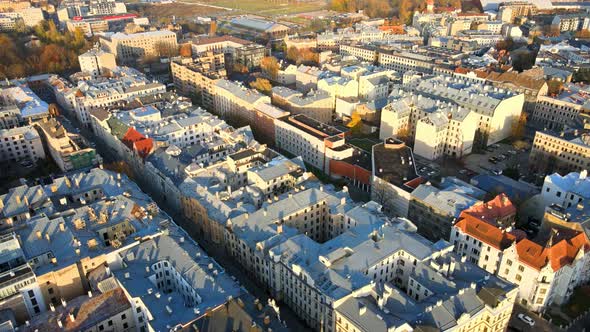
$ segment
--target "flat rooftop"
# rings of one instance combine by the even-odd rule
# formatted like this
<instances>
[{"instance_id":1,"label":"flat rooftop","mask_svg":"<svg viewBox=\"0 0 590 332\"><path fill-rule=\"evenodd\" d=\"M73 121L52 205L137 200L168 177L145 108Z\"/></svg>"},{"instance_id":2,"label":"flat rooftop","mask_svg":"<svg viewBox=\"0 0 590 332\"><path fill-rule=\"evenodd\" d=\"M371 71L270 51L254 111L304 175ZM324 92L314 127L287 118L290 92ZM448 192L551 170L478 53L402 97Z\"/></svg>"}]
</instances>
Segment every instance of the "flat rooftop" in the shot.
<instances>
[{"instance_id":1,"label":"flat rooftop","mask_svg":"<svg viewBox=\"0 0 590 332\"><path fill-rule=\"evenodd\" d=\"M407 185L407 183L418 178L415 167L415 163L412 150L401 141L393 138L387 138L384 143L373 146L373 174L392 184L411 192L414 188Z\"/></svg>"},{"instance_id":2,"label":"flat rooftop","mask_svg":"<svg viewBox=\"0 0 590 332\"><path fill-rule=\"evenodd\" d=\"M343 132L339 130L334 127L318 121L307 116L303 114L298 114L289 117L283 120L293 126L319 139L325 139L334 136L343 134Z\"/></svg>"}]
</instances>

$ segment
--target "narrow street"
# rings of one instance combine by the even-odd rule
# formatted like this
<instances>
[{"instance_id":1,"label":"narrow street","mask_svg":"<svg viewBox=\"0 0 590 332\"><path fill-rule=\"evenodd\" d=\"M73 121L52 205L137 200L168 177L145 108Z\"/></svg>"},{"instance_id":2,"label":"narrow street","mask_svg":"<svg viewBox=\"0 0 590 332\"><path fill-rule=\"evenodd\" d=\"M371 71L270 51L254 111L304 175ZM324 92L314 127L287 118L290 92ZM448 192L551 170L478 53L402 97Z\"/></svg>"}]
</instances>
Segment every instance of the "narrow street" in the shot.
<instances>
[{"instance_id":1,"label":"narrow street","mask_svg":"<svg viewBox=\"0 0 590 332\"><path fill-rule=\"evenodd\" d=\"M515 304L509 323L508 331L533 331L542 332L563 331L556 326L535 314L518 304ZM521 313L532 318L535 322L534 326L530 326L518 318L518 315Z\"/></svg>"},{"instance_id":2,"label":"narrow street","mask_svg":"<svg viewBox=\"0 0 590 332\"><path fill-rule=\"evenodd\" d=\"M193 236L194 240L212 257L225 269L227 273L235 277L240 284L250 293L257 298L263 303L267 303L269 296L263 287L254 282L240 264L235 261L223 248L211 243L206 239ZM102 157L104 163L108 163L121 161L103 142L96 138L91 129L87 128L72 117L66 117L75 126L80 130L80 134L84 136L87 140L96 144L96 150ZM286 305L277 302L280 308L280 317L292 331L304 331L310 329L302 323L294 312ZM171 209L163 202L154 199L160 208L163 210L179 224L191 224L180 213ZM136 182L140 188L150 195L150 193L143 188L140 182Z\"/></svg>"}]
</instances>

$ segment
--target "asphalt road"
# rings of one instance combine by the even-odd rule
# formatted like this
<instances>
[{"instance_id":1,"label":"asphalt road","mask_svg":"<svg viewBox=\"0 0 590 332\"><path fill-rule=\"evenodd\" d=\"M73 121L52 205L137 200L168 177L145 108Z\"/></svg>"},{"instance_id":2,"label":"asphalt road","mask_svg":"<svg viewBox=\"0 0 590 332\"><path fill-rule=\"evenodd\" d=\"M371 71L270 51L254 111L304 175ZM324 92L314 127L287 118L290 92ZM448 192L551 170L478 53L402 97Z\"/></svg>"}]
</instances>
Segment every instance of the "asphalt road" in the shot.
<instances>
[{"instance_id":1,"label":"asphalt road","mask_svg":"<svg viewBox=\"0 0 590 332\"><path fill-rule=\"evenodd\" d=\"M511 318L510 318L508 330L511 331L531 331L542 332L563 331L563 330L552 324L518 304L515 304ZM535 322L534 326L532 327L518 318L518 314L522 313L532 318Z\"/></svg>"}]
</instances>

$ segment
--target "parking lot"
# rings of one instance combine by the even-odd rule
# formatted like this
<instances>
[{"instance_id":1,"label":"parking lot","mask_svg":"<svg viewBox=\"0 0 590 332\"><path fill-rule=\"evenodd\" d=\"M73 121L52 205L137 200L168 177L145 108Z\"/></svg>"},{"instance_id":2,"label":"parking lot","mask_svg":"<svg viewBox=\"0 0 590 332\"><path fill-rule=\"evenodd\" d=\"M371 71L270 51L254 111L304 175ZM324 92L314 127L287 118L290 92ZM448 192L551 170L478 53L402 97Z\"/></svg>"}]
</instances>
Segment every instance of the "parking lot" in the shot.
<instances>
[{"instance_id":1,"label":"parking lot","mask_svg":"<svg viewBox=\"0 0 590 332\"><path fill-rule=\"evenodd\" d=\"M524 149L516 149L511 144L499 143L491 145L484 150L483 153L475 153L464 158L464 163L466 168L477 173L490 173L499 174L509 168L518 169L520 174L523 174L528 165L528 150Z\"/></svg>"}]
</instances>

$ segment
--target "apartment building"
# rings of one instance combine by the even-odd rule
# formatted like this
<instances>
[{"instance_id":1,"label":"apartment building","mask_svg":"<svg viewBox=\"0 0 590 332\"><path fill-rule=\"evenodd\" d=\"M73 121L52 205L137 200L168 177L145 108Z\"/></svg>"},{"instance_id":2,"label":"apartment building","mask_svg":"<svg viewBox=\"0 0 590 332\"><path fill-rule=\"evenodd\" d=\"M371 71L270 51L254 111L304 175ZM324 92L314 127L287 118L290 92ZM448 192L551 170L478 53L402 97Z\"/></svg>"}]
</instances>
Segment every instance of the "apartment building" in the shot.
<instances>
[{"instance_id":1,"label":"apartment building","mask_svg":"<svg viewBox=\"0 0 590 332\"><path fill-rule=\"evenodd\" d=\"M18 124L29 124L37 120L49 117L48 104L36 95L30 88L25 85L12 85L4 88L0 91L0 102L5 110L4 115L10 118L1 121L6 124L4 129L12 128ZM13 112L13 116L9 114ZM14 113L18 110L17 114Z\"/></svg>"},{"instance_id":2,"label":"apartment building","mask_svg":"<svg viewBox=\"0 0 590 332\"><path fill-rule=\"evenodd\" d=\"M166 92L166 88L163 84L149 81L146 77L137 70L127 67L117 67L111 71L109 76L103 76L92 79L78 81L76 87L72 89L62 89L56 93L60 95L57 99L66 110L71 110L80 122L86 125L90 125L90 112L95 110L119 108L125 106L136 98L152 95L162 95Z\"/></svg>"},{"instance_id":3,"label":"apartment building","mask_svg":"<svg viewBox=\"0 0 590 332\"><path fill-rule=\"evenodd\" d=\"M92 49L78 56L81 71L90 73L92 77L105 76L112 70L116 68L115 54L110 53L106 52L100 49Z\"/></svg>"},{"instance_id":4,"label":"apartment building","mask_svg":"<svg viewBox=\"0 0 590 332\"><path fill-rule=\"evenodd\" d=\"M250 118L248 121L255 137L260 142L274 147L276 140L276 123L281 120L284 119L290 115L290 113L270 104L262 103L257 105L255 109L250 114Z\"/></svg>"},{"instance_id":5,"label":"apartment building","mask_svg":"<svg viewBox=\"0 0 590 332\"><path fill-rule=\"evenodd\" d=\"M590 199L590 191L587 189L590 183L590 179L587 178L587 169L580 172L572 172L563 176L558 173L551 174L545 177L541 193L542 202L544 207L555 205L559 206L565 209L576 207L580 204L584 205L587 199Z\"/></svg>"},{"instance_id":6,"label":"apartment building","mask_svg":"<svg viewBox=\"0 0 590 332\"><path fill-rule=\"evenodd\" d=\"M33 126L25 126L9 129L4 129L0 130L0 160L11 162L20 161L26 159L36 162L37 160L45 158L45 154L42 141L40 136Z\"/></svg>"},{"instance_id":7,"label":"apartment building","mask_svg":"<svg viewBox=\"0 0 590 332\"><path fill-rule=\"evenodd\" d=\"M29 27L33 27L40 23L44 18L43 10L41 8L37 8L29 7L7 12L0 12L0 29L5 32L14 31L18 22L22 22L25 26Z\"/></svg>"},{"instance_id":8,"label":"apartment building","mask_svg":"<svg viewBox=\"0 0 590 332\"><path fill-rule=\"evenodd\" d=\"M0 246L3 250L3 273L14 272L13 285L17 282L23 283L9 294L7 287L2 307L17 310L17 322L23 331L34 331L38 329L74 331L85 330L149 331L166 329L172 326L188 326L208 315L210 310L226 305L228 301L238 301L242 310L226 314L228 322L237 319L242 323L268 325L280 332L284 327L277 324L276 316L269 313L272 309L254 301L250 295L191 239L187 233L178 226L164 213L134 184L120 174L94 169L87 173L77 173L56 180L42 189L51 197L50 204L64 213L52 219L40 214L25 222L12 233L0 237ZM261 311L267 313L265 317L255 316ZM20 272L23 267L29 271Z\"/></svg>"},{"instance_id":9,"label":"apartment building","mask_svg":"<svg viewBox=\"0 0 590 332\"><path fill-rule=\"evenodd\" d=\"M365 61L371 63L377 63L379 58L379 54L377 48L373 46L360 44L341 44L339 48L340 55L345 56L353 56L362 61Z\"/></svg>"},{"instance_id":10,"label":"apartment building","mask_svg":"<svg viewBox=\"0 0 590 332\"><path fill-rule=\"evenodd\" d=\"M171 72L173 81L178 92L186 96L194 96L199 99L202 106L207 109L213 110L214 106L215 86L218 81L227 77L225 66L224 53L216 53L209 51L210 52L200 54L197 58L189 59L176 59L171 62Z\"/></svg>"},{"instance_id":11,"label":"apartment building","mask_svg":"<svg viewBox=\"0 0 590 332\"><path fill-rule=\"evenodd\" d=\"M403 73L409 71L414 71L426 73L431 73L434 66L434 59L426 55L425 55L402 51L385 51L379 51L377 63L381 66L389 70L394 70Z\"/></svg>"},{"instance_id":12,"label":"apartment building","mask_svg":"<svg viewBox=\"0 0 590 332\"><path fill-rule=\"evenodd\" d=\"M21 124L21 115L20 110L17 106L13 105L0 105L0 129L9 129L17 127Z\"/></svg>"},{"instance_id":13,"label":"apartment building","mask_svg":"<svg viewBox=\"0 0 590 332\"><path fill-rule=\"evenodd\" d=\"M362 100L377 100L387 98L389 94L391 85L396 80L395 72L375 66L369 66L352 65L348 66L343 66L340 70L340 76L331 76L320 80L317 85L318 89L328 92L336 98L344 99L351 98L358 98Z\"/></svg>"},{"instance_id":14,"label":"apartment building","mask_svg":"<svg viewBox=\"0 0 590 332\"><path fill-rule=\"evenodd\" d=\"M334 97L327 92L320 90L305 94L287 87L277 86L272 88L272 104L280 108L289 112L294 115L301 114L320 122L327 123L331 123L333 118L335 103Z\"/></svg>"},{"instance_id":15,"label":"apartment building","mask_svg":"<svg viewBox=\"0 0 590 332\"><path fill-rule=\"evenodd\" d=\"M286 192L293 190L299 191L300 186L308 184L309 175L306 171L301 158L288 159L269 149L263 148L249 148L229 156L226 162L221 162L202 170L190 178L185 179L179 187L183 195L181 199L183 213L187 219L191 221L189 228L198 234L207 234L211 241L219 245L224 244L224 233L227 222L231 218L245 212L253 212L260 208L267 202L271 202ZM250 172L263 172L260 176L255 175Z\"/></svg>"},{"instance_id":16,"label":"apartment building","mask_svg":"<svg viewBox=\"0 0 590 332\"><path fill-rule=\"evenodd\" d=\"M471 153L473 146L473 142L477 128L477 115L469 110L459 108L444 109L428 115L418 120L416 127L416 134L414 140L414 153L430 160L435 160L445 156L449 156L455 158L460 158Z\"/></svg>"},{"instance_id":17,"label":"apartment building","mask_svg":"<svg viewBox=\"0 0 590 332\"><path fill-rule=\"evenodd\" d=\"M513 125L519 120L525 101L524 94L517 94L487 85L475 84L459 78L442 75L434 76L423 76L406 73L409 78L400 89L413 94L419 94L425 97L435 100L439 103L445 102L475 113L478 120L476 136L473 140L473 145L484 146L496 143L511 136Z\"/></svg>"},{"instance_id":18,"label":"apartment building","mask_svg":"<svg viewBox=\"0 0 590 332\"><path fill-rule=\"evenodd\" d=\"M525 97L525 104L524 109L527 113L532 114L540 98L547 95L548 91L548 87L544 75L540 72L539 68L534 68L521 73L515 72L508 72L500 73L491 71L489 72L484 72L476 71L477 76L485 79L489 83L498 88L511 91L517 93L522 93Z\"/></svg>"},{"instance_id":19,"label":"apartment building","mask_svg":"<svg viewBox=\"0 0 590 332\"><path fill-rule=\"evenodd\" d=\"M289 117L275 123L276 133L275 133L277 149L284 151L296 156L301 156L305 162L328 175L330 174L330 160L341 160L352 156L353 152L353 147L345 143L344 133L335 128L315 120L302 114L289 116Z\"/></svg>"},{"instance_id":20,"label":"apartment building","mask_svg":"<svg viewBox=\"0 0 590 332\"><path fill-rule=\"evenodd\" d=\"M526 17L531 16L535 14L537 9L535 5L531 3L524 1L514 1L510 2L501 3L498 7L498 18L503 22L510 23L514 23L515 18L522 16Z\"/></svg>"},{"instance_id":21,"label":"apartment building","mask_svg":"<svg viewBox=\"0 0 590 332\"><path fill-rule=\"evenodd\" d=\"M80 173L71 173L67 176L56 178L49 184L32 187L22 186L11 189L9 193L1 198L3 209L3 234L13 234L30 274L19 274L14 280L25 280L20 277L33 278L31 282L19 286L18 292L6 293L10 298L2 303L2 309L9 308L14 309L20 323L59 305L86 293L85 275L97 266L107 261L108 257L127 244L134 242L135 235L155 233L159 222L166 218L153 209L150 199L122 175L96 169ZM153 218L148 221L146 211L153 213ZM55 212L65 212L56 216Z\"/></svg>"},{"instance_id":22,"label":"apartment building","mask_svg":"<svg viewBox=\"0 0 590 332\"><path fill-rule=\"evenodd\" d=\"M197 54L212 52L224 54L229 68L235 64L239 64L244 66L251 70L252 69L260 66L260 62L268 53L265 46L254 43L250 41L227 35L222 36L206 37L195 40L191 44L193 54Z\"/></svg>"},{"instance_id":23,"label":"apartment building","mask_svg":"<svg viewBox=\"0 0 590 332\"><path fill-rule=\"evenodd\" d=\"M135 324L133 306L123 289L117 288L98 294L94 294L90 291L88 295L83 295L75 298L69 301L64 301L59 305L51 305L51 310L39 314L22 326L23 331L55 330L57 329L65 331L98 331L108 329L113 329L119 331L133 331L138 328Z\"/></svg>"},{"instance_id":24,"label":"apartment building","mask_svg":"<svg viewBox=\"0 0 590 332\"><path fill-rule=\"evenodd\" d=\"M532 170L545 173L556 172L564 173L573 172L579 172L586 170L590 167L590 162L588 162L590 155L590 136L583 130L569 129L559 133L548 131L536 131L529 158L529 165Z\"/></svg>"},{"instance_id":25,"label":"apartment building","mask_svg":"<svg viewBox=\"0 0 590 332\"><path fill-rule=\"evenodd\" d=\"M454 257L450 253L452 246L439 242L441 249L410 230L412 226L402 219L390 219L389 224L373 229L375 236L368 238L363 237L364 227L372 222L379 226L381 218L378 208L370 203L364 206L355 207L343 213L346 223L350 220L350 227L326 242L317 242L302 234L292 236L284 242L267 250L274 266L275 280L279 289L277 295L312 327L322 327L327 331L346 331L346 316L364 331L369 329L360 321L347 315L345 302L358 300L371 289L390 289L391 293L400 297L399 303L416 305L416 312L407 309L382 312L384 316L391 315L400 328L427 326L435 329L446 330L445 323L437 320L432 321L423 319L424 315L419 313L429 312L433 303L443 303L450 294L463 295L462 288L479 289L470 278L465 279L455 272L466 271L482 276L486 273L472 264ZM487 279L487 286L501 288L506 300L498 309L498 328L503 329L509 318L516 293L515 286L495 277ZM452 280L443 290L429 283L433 278L440 281L447 277ZM377 325L382 321L377 318L372 322L369 311L364 312L362 306L352 310L358 315L368 314L365 318ZM481 312L482 317L470 316L470 324L483 324L487 311ZM319 257L320 264L311 262L311 257ZM280 235L288 236L285 225ZM349 330L356 325L348 324ZM422 279L423 274L431 277ZM485 282L478 287L486 287Z\"/></svg>"},{"instance_id":26,"label":"apartment building","mask_svg":"<svg viewBox=\"0 0 590 332\"><path fill-rule=\"evenodd\" d=\"M43 137L48 153L55 162L62 172L65 172L97 166L102 162L102 158L97 153L81 135L67 130L59 121L54 118L38 121L35 126Z\"/></svg>"},{"instance_id":27,"label":"apartment building","mask_svg":"<svg viewBox=\"0 0 590 332\"><path fill-rule=\"evenodd\" d=\"M527 239L525 235L509 228L502 228L471 216L467 216L455 224L451 233L451 242L455 244L455 251L490 272L508 281L519 285L517 299L523 305L536 312L540 312L553 304L560 305L567 302L575 287L584 283L589 279L588 272L589 257L584 249L589 243L587 235L582 231L573 232L553 228L542 234L533 240Z\"/></svg>"},{"instance_id":28,"label":"apartment building","mask_svg":"<svg viewBox=\"0 0 590 332\"><path fill-rule=\"evenodd\" d=\"M237 82L223 79L215 82L214 108L215 112L221 117L230 121L234 124L243 125L247 125L248 115L260 104L271 104L270 97L264 95L256 90L248 88Z\"/></svg>"},{"instance_id":29,"label":"apartment building","mask_svg":"<svg viewBox=\"0 0 590 332\"><path fill-rule=\"evenodd\" d=\"M397 79L396 73L391 70L385 70L375 67L362 74L359 78L359 92L358 94L359 98L366 100L378 100L387 98L391 90L391 86Z\"/></svg>"},{"instance_id":30,"label":"apartment building","mask_svg":"<svg viewBox=\"0 0 590 332\"><path fill-rule=\"evenodd\" d=\"M475 284L471 284L461 289L450 299L441 298L435 302L427 302L431 305L422 305L406 294L400 292L387 283L384 287L374 286L356 292L341 300L335 310L336 327L338 331L393 331L434 329L441 331L448 331L457 329L476 330L501 331L505 329L508 323L515 297L515 291L508 291L504 297L496 297L497 301L490 301L489 295L495 291L492 285L479 287ZM457 308L456 301L463 303L472 303L475 309L468 314L469 319L464 320L458 319L448 312L449 308ZM429 284L410 279L418 293L428 291Z\"/></svg>"},{"instance_id":31,"label":"apartment building","mask_svg":"<svg viewBox=\"0 0 590 332\"><path fill-rule=\"evenodd\" d=\"M434 160L443 156L460 158L471 153L473 149L475 137L479 122L477 113L468 109L443 100L432 98L428 96L408 94L400 90L396 90L392 94L391 102L384 107L381 112L380 138L384 139L391 136L401 136L414 142L414 153L430 160Z\"/></svg>"},{"instance_id":32,"label":"apartment building","mask_svg":"<svg viewBox=\"0 0 590 332\"><path fill-rule=\"evenodd\" d=\"M84 0L83 1L77 0L68 0L60 3L59 8L56 8L57 15L60 22L72 19L77 16L85 17L89 16L112 15L123 14L128 12L124 3L112 0L94 0L90 1Z\"/></svg>"},{"instance_id":33,"label":"apartment building","mask_svg":"<svg viewBox=\"0 0 590 332\"><path fill-rule=\"evenodd\" d=\"M539 96L530 120L534 124L547 130L553 130L557 131L562 130L566 127L574 127L578 120L579 114L590 113L590 102L587 97L590 90L587 86L571 84L566 84L563 91L558 96Z\"/></svg>"},{"instance_id":34,"label":"apartment building","mask_svg":"<svg viewBox=\"0 0 590 332\"><path fill-rule=\"evenodd\" d=\"M166 56L178 50L177 37L174 32L166 30L160 30L158 31L152 31L129 34L118 32L113 34L109 34L100 37L100 44L105 50L115 55L118 64L122 65L135 63L139 59L146 57L155 57Z\"/></svg>"},{"instance_id":35,"label":"apartment building","mask_svg":"<svg viewBox=\"0 0 590 332\"><path fill-rule=\"evenodd\" d=\"M432 241L439 239L449 239L451 230L453 224L459 217L462 211L471 207L480 202L475 198L470 196L461 188L453 187L448 189L444 188L439 189L428 183L424 184L420 184L416 189L412 191L408 211L408 218L414 222L418 227L420 234Z\"/></svg>"},{"instance_id":36,"label":"apartment building","mask_svg":"<svg viewBox=\"0 0 590 332\"><path fill-rule=\"evenodd\" d=\"M327 78L319 80L317 83L317 88L330 94L334 101L334 105L336 102L336 98L353 98L358 97L359 89L359 85L357 81L350 78L337 76L332 76Z\"/></svg>"},{"instance_id":37,"label":"apartment building","mask_svg":"<svg viewBox=\"0 0 590 332\"><path fill-rule=\"evenodd\" d=\"M0 290L0 301L9 305L13 310L16 319L21 320L26 318L26 307L20 293L22 289L30 288L31 292L36 295L35 292L36 277L31 268L28 264L24 253L15 234L9 233L0 236L0 247L2 251L0 275L3 281ZM35 307L34 312L39 313L45 309L44 304L40 303Z\"/></svg>"},{"instance_id":38,"label":"apartment building","mask_svg":"<svg viewBox=\"0 0 590 332\"><path fill-rule=\"evenodd\" d=\"M322 70L319 68L314 66L300 65L295 73L296 90L303 93L307 93L313 90L318 90L318 81L325 78L328 78L331 74L330 72Z\"/></svg>"},{"instance_id":39,"label":"apartment building","mask_svg":"<svg viewBox=\"0 0 590 332\"><path fill-rule=\"evenodd\" d=\"M209 311L243 295L247 294L216 261L207 256L203 250L179 227L172 222L164 228L169 234L159 234L122 250L107 267L103 267L94 273L98 279L99 288L108 287L114 282L123 289L132 305L134 312L132 316L138 331L162 331L172 326L189 328L194 322L209 314ZM103 270L107 271L105 276Z\"/></svg>"},{"instance_id":40,"label":"apartment building","mask_svg":"<svg viewBox=\"0 0 590 332\"><path fill-rule=\"evenodd\" d=\"M485 202L481 201L474 204L461 212L460 218L469 215L496 226L506 228L515 226L517 209L506 194L502 193L497 195L492 199ZM476 196L480 198L484 196Z\"/></svg>"},{"instance_id":41,"label":"apartment building","mask_svg":"<svg viewBox=\"0 0 590 332\"><path fill-rule=\"evenodd\" d=\"M0 197L0 206L2 206L2 210L0 213L0 222L1 228L9 228L25 221L35 215L44 213L51 214L56 213L53 205L48 196L40 185L30 187L26 184L16 187L10 188L8 192Z\"/></svg>"},{"instance_id":42,"label":"apartment building","mask_svg":"<svg viewBox=\"0 0 590 332\"><path fill-rule=\"evenodd\" d=\"M455 38L466 41L472 41L481 47L490 47L495 45L499 42L505 39L503 35L500 34L500 31L497 32L488 30L464 30L457 32Z\"/></svg>"}]
</instances>

